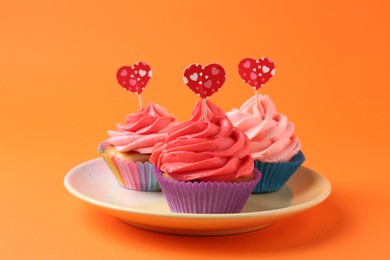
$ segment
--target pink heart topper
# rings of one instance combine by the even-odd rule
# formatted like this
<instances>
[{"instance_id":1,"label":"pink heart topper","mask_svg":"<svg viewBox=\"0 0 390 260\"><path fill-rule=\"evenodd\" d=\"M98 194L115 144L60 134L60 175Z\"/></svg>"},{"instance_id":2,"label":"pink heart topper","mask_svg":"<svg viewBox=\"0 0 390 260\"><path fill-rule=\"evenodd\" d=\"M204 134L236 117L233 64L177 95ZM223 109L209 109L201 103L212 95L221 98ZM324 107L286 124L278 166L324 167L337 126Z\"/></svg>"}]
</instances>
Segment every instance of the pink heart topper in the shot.
<instances>
[{"instance_id":1,"label":"pink heart topper","mask_svg":"<svg viewBox=\"0 0 390 260\"><path fill-rule=\"evenodd\" d=\"M225 71L221 65L213 63L214 64L209 64L205 66L198 64L192 64L187 67L184 72L183 79L186 85L198 95L202 98L206 98L212 95L220 89L225 81L226 76Z\"/></svg>"},{"instance_id":2,"label":"pink heart topper","mask_svg":"<svg viewBox=\"0 0 390 260\"><path fill-rule=\"evenodd\" d=\"M132 66L123 66L119 68L116 75L118 83L124 88L128 91L131 91L138 94L141 94L152 75L152 71L149 65L143 62L138 62Z\"/></svg>"},{"instance_id":3,"label":"pink heart topper","mask_svg":"<svg viewBox=\"0 0 390 260\"><path fill-rule=\"evenodd\" d=\"M245 58L241 60L238 66L239 73L242 78L244 82L250 85L256 89L256 90L263 86L268 80L274 76L275 72L275 64L269 59L264 57L257 60L250 58Z\"/></svg>"}]
</instances>

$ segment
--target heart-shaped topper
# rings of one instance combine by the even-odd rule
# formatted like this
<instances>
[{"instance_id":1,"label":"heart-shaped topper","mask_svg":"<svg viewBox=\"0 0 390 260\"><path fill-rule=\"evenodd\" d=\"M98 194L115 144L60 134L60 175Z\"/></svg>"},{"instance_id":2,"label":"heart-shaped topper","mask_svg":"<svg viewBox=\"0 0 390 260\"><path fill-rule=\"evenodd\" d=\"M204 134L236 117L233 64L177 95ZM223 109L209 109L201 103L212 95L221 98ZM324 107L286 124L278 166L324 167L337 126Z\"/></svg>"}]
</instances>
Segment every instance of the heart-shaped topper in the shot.
<instances>
[{"instance_id":1,"label":"heart-shaped topper","mask_svg":"<svg viewBox=\"0 0 390 260\"><path fill-rule=\"evenodd\" d=\"M214 64L209 64L205 66L198 64L192 64L187 67L184 72L183 79L186 85L192 90L199 96L204 99L209 97L219 90L222 86L225 81L226 76L225 71L221 65L213 63Z\"/></svg>"},{"instance_id":2,"label":"heart-shaped topper","mask_svg":"<svg viewBox=\"0 0 390 260\"><path fill-rule=\"evenodd\" d=\"M270 78L274 76L275 72L275 64L269 59L264 57L257 60L250 58L245 58L241 60L238 66L239 73L242 78L244 82L250 85L257 90L265 84Z\"/></svg>"},{"instance_id":3,"label":"heart-shaped topper","mask_svg":"<svg viewBox=\"0 0 390 260\"><path fill-rule=\"evenodd\" d=\"M123 66L119 68L116 75L118 83L124 88L129 91L139 94L141 94L152 75L152 71L149 65L143 62L138 62L132 66Z\"/></svg>"}]
</instances>

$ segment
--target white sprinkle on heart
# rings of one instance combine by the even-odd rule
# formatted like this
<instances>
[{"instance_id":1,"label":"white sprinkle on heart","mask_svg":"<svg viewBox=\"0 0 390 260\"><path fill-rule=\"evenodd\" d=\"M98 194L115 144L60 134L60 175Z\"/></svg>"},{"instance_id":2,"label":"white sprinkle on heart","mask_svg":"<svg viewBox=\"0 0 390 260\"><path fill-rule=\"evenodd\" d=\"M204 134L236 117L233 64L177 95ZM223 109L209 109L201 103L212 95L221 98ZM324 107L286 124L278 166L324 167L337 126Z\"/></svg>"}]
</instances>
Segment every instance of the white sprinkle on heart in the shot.
<instances>
[{"instance_id":1,"label":"white sprinkle on heart","mask_svg":"<svg viewBox=\"0 0 390 260\"><path fill-rule=\"evenodd\" d=\"M148 75L150 77L152 77L152 70L149 70Z\"/></svg>"},{"instance_id":2,"label":"white sprinkle on heart","mask_svg":"<svg viewBox=\"0 0 390 260\"><path fill-rule=\"evenodd\" d=\"M144 70L139 70L139 75L142 77L146 75L146 71Z\"/></svg>"},{"instance_id":3,"label":"white sprinkle on heart","mask_svg":"<svg viewBox=\"0 0 390 260\"><path fill-rule=\"evenodd\" d=\"M204 87L209 88L211 88L212 84L212 82L213 81L209 80L204 83Z\"/></svg>"},{"instance_id":4,"label":"white sprinkle on heart","mask_svg":"<svg viewBox=\"0 0 390 260\"><path fill-rule=\"evenodd\" d=\"M211 71L212 75L216 75L219 74L219 70L215 67L212 67Z\"/></svg>"},{"instance_id":5,"label":"white sprinkle on heart","mask_svg":"<svg viewBox=\"0 0 390 260\"><path fill-rule=\"evenodd\" d=\"M270 68L265 65L262 67L263 74L264 73L266 73L270 71Z\"/></svg>"},{"instance_id":6,"label":"white sprinkle on heart","mask_svg":"<svg viewBox=\"0 0 390 260\"><path fill-rule=\"evenodd\" d=\"M274 76L276 69L275 68L271 71L271 75Z\"/></svg>"},{"instance_id":7,"label":"white sprinkle on heart","mask_svg":"<svg viewBox=\"0 0 390 260\"><path fill-rule=\"evenodd\" d=\"M247 61L243 64L244 68L250 68L250 64L251 65L249 60Z\"/></svg>"},{"instance_id":8,"label":"white sprinkle on heart","mask_svg":"<svg viewBox=\"0 0 390 260\"><path fill-rule=\"evenodd\" d=\"M197 81L198 78L198 74L196 73L192 73L194 74L190 75L190 79L193 81Z\"/></svg>"},{"instance_id":9,"label":"white sprinkle on heart","mask_svg":"<svg viewBox=\"0 0 390 260\"><path fill-rule=\"evenodd\" d=\"M124 69L123 69L120 74L120 75L124 77L127 76L127 71Z\"/></svg>"},{"instance_id":10,"label":"white sprinkle on heart","mask_svg":"<svg viewBox=\"0 0 390 260\"><path fill-rule=\"evenodd\" d=\"M188 83L188 79L185 77L183 77L184 83L187 84Z\"/></svg>"}]
</instances>

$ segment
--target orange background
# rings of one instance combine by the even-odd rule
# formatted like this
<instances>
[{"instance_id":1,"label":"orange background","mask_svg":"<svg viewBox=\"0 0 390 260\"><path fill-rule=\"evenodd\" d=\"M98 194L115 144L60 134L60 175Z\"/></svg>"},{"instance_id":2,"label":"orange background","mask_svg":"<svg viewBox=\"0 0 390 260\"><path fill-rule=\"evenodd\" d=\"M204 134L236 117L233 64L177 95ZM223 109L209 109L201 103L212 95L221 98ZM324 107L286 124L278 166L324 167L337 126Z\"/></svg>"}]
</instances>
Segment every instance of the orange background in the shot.
<instances>
[{"instance_id":1,"label":"orange background","mask_svg":"<svg viewBox=\"0 0 390 260\"><path fill-rule=\"evenodd\" d=\"M0 109L1 117L0 259L28 258L33 259L122 259L158 258L167 259L231 258L252 259L271 256L276 259L310 259L336 256L360 259L389 257L389 184L390 176L388 159L390 143L389 93L390 41L389 4L383 1L223 1L35 1L2 1L0 11ZM163 105L181 120L189 118L192 107L198 98L182 82L182 73L187 64L216 62L224 66L227 74L225 85L211 100L226 110L237 107L253 94L253 90L242 82L237 72L237 63L244 57L260 58L264 56L271 58L277 66L276 76L259 91L270 95L279 110L288 116L295 124L307 158L305 164L328 178L334 187L331 196L323 203L303 213L281 221L266 229L241 235L221 237L184 237L160 234L133 228L72 197L63 187L63 178L68 171L78 164L98 156L96 149L98 143L107 137L105 132L138 108L137 97L119 87L115 79L116 70L121 66L145 60L153 68L153 76L143 94L145 104L151 101Z\"/></svg>"}]
</instances>

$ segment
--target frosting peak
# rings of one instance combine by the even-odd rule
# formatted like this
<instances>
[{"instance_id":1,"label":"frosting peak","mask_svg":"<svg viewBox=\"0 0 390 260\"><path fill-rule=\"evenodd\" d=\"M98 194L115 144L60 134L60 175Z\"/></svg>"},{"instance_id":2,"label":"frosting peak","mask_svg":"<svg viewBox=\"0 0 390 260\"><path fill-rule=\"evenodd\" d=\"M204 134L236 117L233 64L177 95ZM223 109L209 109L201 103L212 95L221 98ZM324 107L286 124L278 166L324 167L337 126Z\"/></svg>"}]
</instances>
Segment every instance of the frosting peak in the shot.
<instances>
[{"instance_id":1,"label":"frosting peak","mask_svg":"<svg viewBox=\"0 0 390 260\"><path fill-rule=\"evenodd\" d=\"M256 97L254 96L243 103L240 109L234 109L226 114L234 126L245 132L251 142L251 152L253 159L268 162L288 162L294 155L298 153L301 148L301 144L298 138L294 132L295 128L293 123L288 121L286 116L277 112L274 104L269 96L260 94L258 97L258 103L256 107Z\"/></svg>"},{"instance_id":2,"label":"frosting peak","mask_svg":"<svg viewBox=\"0 0 390 260\"><path fill-rule=\"evenodd\" d=\"M117 124L117 131L108 130L109 137L106 141L113 145L114 145L117 150L121 152L136 151L145 154L149 154L152 152L152 148L156 143L164 141L167 135L166 131L169 125L176 120L174 116L170 115L162 106L156 104L150 103L147 107L140 109L134 113L126 116L125 119L126 123L122 124Z\"/></svg>"},{"instance_id":3,"label":"frosting peak","mask_svg":"<svg viewBox=\"0 0 390 260\"><path fill-rule=\"evenodd\" d=\"M253 171L253 161L250 155L250 150L249 141L245 134L233 126L228 119L222 109L207 100L207 116L208 120L203 120L203 107L200 100L194 108L192 118L188 121L177 123L171 126L168 130L168 136L164 143L157 144L154 148L150 160L153 163L162 171L167 173L172 177L178 180L185 181L233 181L238 178L250 176Z\"/></svg>"}]
</instances>

